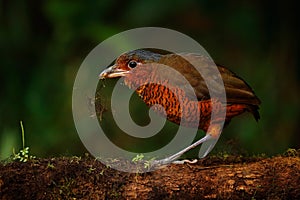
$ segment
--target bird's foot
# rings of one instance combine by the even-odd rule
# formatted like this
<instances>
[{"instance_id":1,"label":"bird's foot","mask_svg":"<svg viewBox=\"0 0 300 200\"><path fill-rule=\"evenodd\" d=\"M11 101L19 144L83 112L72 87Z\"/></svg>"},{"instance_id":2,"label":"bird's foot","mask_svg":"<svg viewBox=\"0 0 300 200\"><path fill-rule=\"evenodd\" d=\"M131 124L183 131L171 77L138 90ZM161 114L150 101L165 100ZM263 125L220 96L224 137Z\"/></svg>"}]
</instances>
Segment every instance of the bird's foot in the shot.
<instances>
[{"instance_id":1,"label":"bird's foot","mask_svg":"<svg viewBox=\"0 0 300 200\"><path fill-rule=\"evenodd\" d=\"M171 162L174 164L185 164L186 163L193 164L197 163L198 159L188 160L189 159L185 159L183 160L178 160Z\"/></svg>"},{"instance_id":2,"label":"bird's foot","mask_svg":"<svg viewBox=\"0 0 300 200\"><path fill-rule=\"evenodd\" d=\"M151 162L151 166L157 168L155 167L165 165L173 163L176 164L193 163L197 162L197 159L193 160L194 161L184 160L178 161L177 159L183 154L191 149L192 149L201 144L212 139L211 135L207 134L206 136L194 143L186 148L175 154L163 159L159 160L154 160ZM210 150L206 151L205 150L205 155L209 153L209 152L213 146L211 144L208 149Z\"/></svg>"},{"instance_id":3,"label":"bird's foot","mask_svg":"<svg viewBox=\"0 0 300 200\"><path fill-rule=\"evenodd\" d=\"M153 160L151 163L151 169L158 169L163 167L169 164L184 164L188 163L189 164L193 164L197 163L198 159L188 160L189 159L180 160L176 160L172 161L168 159L162 159L160 160Z\"/></svg>"}]
</instances>

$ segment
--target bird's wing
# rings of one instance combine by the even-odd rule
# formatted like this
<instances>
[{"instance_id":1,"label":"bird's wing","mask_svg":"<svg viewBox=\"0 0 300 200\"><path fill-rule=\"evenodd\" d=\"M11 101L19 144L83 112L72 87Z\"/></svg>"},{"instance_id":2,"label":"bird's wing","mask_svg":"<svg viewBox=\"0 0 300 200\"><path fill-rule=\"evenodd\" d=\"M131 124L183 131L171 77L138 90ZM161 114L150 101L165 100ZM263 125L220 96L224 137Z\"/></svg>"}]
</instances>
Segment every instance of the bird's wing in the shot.
<instances>
[{"instance_id":1,"label":"bird's wing","mask_svg":"<svg viewBox=\"0 0 300 200\"><path fill-rule=\"evenodd\" d=\"M242 79L232 72L226 68L222 66L218 66L210 59L204 56L192 54L170 54L162 57L160 62L173 68L176 70L187 79L190 85L189 87L182 79L182 78L173 77L173 81L177 84L182 88L183 88L187 96L194 96L195 93L197 100L205 100L210 99L212 94L215 96L222 95L224 92L224 86L226 93L227 103L241 103L253 105L260 105L260 100L256 96L250 86ZM195 90L193 91L190 86ZM209 83L209 87L207 86Z\"/></svg>"}]
</instances>

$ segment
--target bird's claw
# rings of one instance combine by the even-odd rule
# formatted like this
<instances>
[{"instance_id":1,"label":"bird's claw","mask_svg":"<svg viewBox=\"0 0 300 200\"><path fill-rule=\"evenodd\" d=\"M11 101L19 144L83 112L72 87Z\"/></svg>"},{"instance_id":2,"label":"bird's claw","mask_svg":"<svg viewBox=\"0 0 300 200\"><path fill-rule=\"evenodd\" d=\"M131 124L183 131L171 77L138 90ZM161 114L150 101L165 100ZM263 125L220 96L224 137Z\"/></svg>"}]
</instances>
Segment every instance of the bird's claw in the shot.
<instances>
[{"instance_id":1,"label":"bird's claw","mask_svg":"<svg viewBox=\"0 0 300 200\"><path fill-rule=\"evenodd\" d=\"M151 163L151 167L155 168L159 168L169 164L184 164L186 163L193 164L197 163L198 159L188 160L187 159L181 160L174 160L166 159L162 159L160 160L153 160Z\"/></svg>"},{"instance_id":2,"label":"bird's claw","mask_svg":"<svg viewBox=\"0 0 300 200\"><path fill-rule=\"evenodd\" d=\"M189 160L185 159L186 160L180 160L171 162L174 164L182 164L186 163L193 164L197 163L198 159Z\"/></svg>"}]
</instances>

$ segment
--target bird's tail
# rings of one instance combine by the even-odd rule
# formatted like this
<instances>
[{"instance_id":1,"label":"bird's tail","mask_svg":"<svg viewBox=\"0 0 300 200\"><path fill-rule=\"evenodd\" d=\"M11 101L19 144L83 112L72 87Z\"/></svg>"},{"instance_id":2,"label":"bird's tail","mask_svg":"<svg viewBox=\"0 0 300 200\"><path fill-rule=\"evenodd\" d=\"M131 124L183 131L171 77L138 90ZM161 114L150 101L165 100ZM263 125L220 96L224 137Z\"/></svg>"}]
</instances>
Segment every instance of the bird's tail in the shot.
<instances>
[{"instance_id":1,"label":"bird's tail","mask_svg":"<svg viewBox=\"0 0 300 200\"><path fill-rule=\"evenodd\" d=\"M259 107L256 105L247 105L247 111L253 114L254 117L257 122L260 118L260 115L258 109L259 111Z\"/></svg>"}]
</instances>

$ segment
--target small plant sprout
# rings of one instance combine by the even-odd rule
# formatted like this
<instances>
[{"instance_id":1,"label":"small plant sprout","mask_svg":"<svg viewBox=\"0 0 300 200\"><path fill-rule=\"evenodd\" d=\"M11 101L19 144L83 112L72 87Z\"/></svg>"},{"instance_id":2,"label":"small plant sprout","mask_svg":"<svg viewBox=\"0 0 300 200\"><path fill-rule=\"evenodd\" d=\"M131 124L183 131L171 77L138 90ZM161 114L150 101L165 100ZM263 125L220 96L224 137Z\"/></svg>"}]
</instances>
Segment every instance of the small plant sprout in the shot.
<instances>
[{"instance_id":1,"label":"small plant sprout","mask_svg":"<svg viewBox=\"0 0 300 200\"><path fill-rule=\"evenodd\" d=\"M137 154L136 156L132 158L132 162L136 163L143 160L144 156L143 154Z\"/></svg>"},{"instance_id":2,"label":"small plant sprout","mask_svg":"<svg viewBox=\"0 0 300 200\"><path fill-rule=\"evenodd\" d=\"M133 159L132 157L132 162L136 163L141 162L143 163L145 169L148 169L146 168L150 169L152 164L153 160L155 160L155 157L154 157L149 160L144 160L145 156L142 154L137 154Z\"/></svg>"},{"instance_id":3,"label":"small plant sprout","mask_svg":"<svg viewBox=\"0 0 300 200\"><path fill-rule=\"evenodd\" d=\"M22 162L26 162L31 159L34 159L35 157L35 156L30 155L29 151L29 147L25 147L25 133L22 121L20 121L21 130L22 138L22 147L23 147L16 155L14 148L13 149L13 160L17 160Z\"/></svg>"},{"instance_id":4,"label":"small plant sprout","mask_svg":"<svg viewBox=\"0 0 300 200\"><path fill-rule=\"evenodd\" d=\"M156 159L154 157L149 160L145 161L144 166L145 169L150 169L152 162Z\"/></svg>"}]
</instances>

